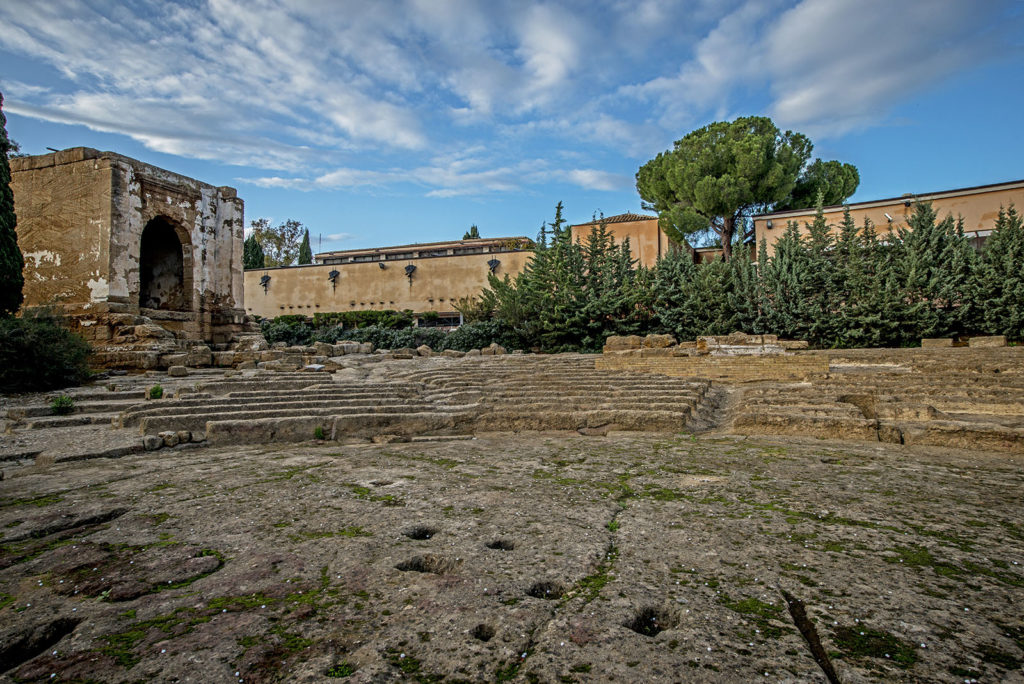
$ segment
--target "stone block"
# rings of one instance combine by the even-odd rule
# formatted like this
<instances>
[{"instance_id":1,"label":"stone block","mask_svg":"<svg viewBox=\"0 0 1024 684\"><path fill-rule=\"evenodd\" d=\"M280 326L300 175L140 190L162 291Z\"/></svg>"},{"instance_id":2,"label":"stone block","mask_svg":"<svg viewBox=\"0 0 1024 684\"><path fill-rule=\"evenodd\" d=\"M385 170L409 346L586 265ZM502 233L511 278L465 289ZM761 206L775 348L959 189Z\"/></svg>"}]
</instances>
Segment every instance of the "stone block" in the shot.
<instances>
[{"instance_id":1,"label":"stone block","mask_svg":"<svg viewBox=\"0 0 1024 684\"><path fill-rule=\"evenodd\" d=\"M779 340L778 345L785 350L800 350L809 348L809 343L804 340Z\"/></svg>"},{"instance_id":2,"label":"stone block","mask_svg":"<svg viewBox=\"0 0 1024 684\"><path fill-rule=\"evenodd\" d=\"M464 354L468 357L476 356L480 356L483 352L479 349L472 349L468 351Z\"/></svg>"},{"instance_id":3,"label":"stone block","mask_svg":"<svg viewBox=\"0 0 1024 684\"><path fill-rule=\"evenodd\" d=\"M467 353L456 350L450 349L442 351L441 355L445 357L452 358L460 358L464 357Z\"/></svg>"},{"instance_id":4,"label":"stone block","mask_svg":"<svg viewBox=\"0 0 1024 684\"><path fill-rule=\"evenodd\" d=\"M643 348L663 348L677 345L676 339L671 335L664 335L652 334L645 337L642 344Z\"/></svg>"},{"instance_id":5,"label":"stone block","mask_svg":"<svg viewBox=\"0 0 1024 684\"><path fill-rule=\"evenodd\" d=\"M1007 341L1005 335L997 335L995 336L971 337L969 340L969 347L974 348L1007 347Z\"/></svg>"},{"instance_id":6,"label":"stone block","mask_svg":"<svg viewBox=\"0 0 1024 684\"><path fill-rule=\"evenodd\" d=\"M191 367L203 367L212 365L212 352L209 346L202 345L190 348L187 353L185 365Z\"/></svg>"},{"instance_id":7,"label":"stone block","mask_svg":"<svg viewBox=\"0 0 1024 684\"><path fill-rule=\"evenodd\" d=\"M490 350L492 355L505 355L507 352L505 348L493 342L486 348Z\"/></svg>"},{"instance_id":8,"label":"stone block","mask_svg":"<svg viewBox=\"0 0 1024 684\"><path fill-rule=\"evenodd\" d=\"M186 430L178 430L177 433L178 443L189 443L191 440L191 432Z\"/></svg>"},{"instance_id":9,"label":"stone block","mask_svg":"<svg viewBox=\"0 0 1024 684\"><path fill-rule=\"evenodd\" d=\"M241 362L236 364L236 370L247 370L254 369L258 366L254 360L252 360Z\"/></svg>"},{"instance_id":10,"label":"stone block","mask_svg":"<svg viewBox=\"0 0 1024 684\"><path fill-rule=\"evenodd\" d=\"M173 366L182 366L186 365L187 359L187 355L182 353L176 353L174 354L163 354L160 358L160 365L168 367Z\"/></svg>"},{"instance_id":11,"label":"stone block","mask_svg":"<svg viewBox=\"0 0 1024 684\"><path fill-rule=\"evenodd\" d=\"M341 342L334 345L335 352L332 356L337 356L360 353L360 343L356 342Z\"/></svg>"},{"instance_id":12,"label":"stone block","mask_svg":"<svg viewBox=\"0 0 1024 684\"><path fill-rule=\"evenodd\" d=\"M170 447L176 446L179 442L178 431L163 431L158 434L163 443L163 446Z\"/></svg>"},{"instance_id":13,"label":"stone block","mask_svg":"<svg viewBox=\"0 0 1024 684\"><path fill-rule=\"evenodd\" d=\"M416 353L420 356L425 357L429 357L433 355L433 351L431 347L424 344L416 348Z\"/></svg>"},{"instance_id":14,"label":"stone block","mask_svg":"<svg viewBox=\"0 0 1024 684\"><path fill-rule=\"evenodd\" d=\"M232 367L235 361L235 352L231 351L224 351L220 352L212 352L213 361L213 365L220 367Z\"/></svg>"},{"instance_id":15,"label":"stone block","mask_svg":"<svg viewBox=\"0 0 1024 684\"><path fill-rule=\"evenodd\" d=\"M310 372L325 372L327 369L324 364L308 364L303 367L303 371Z\"/></svg>"},{"instance_id":16,"label":"stone block","mask_svg":"<svg viewBox=\"0 0 1024 684\"><path fill-rule=\"evenodd\" d=\"M175 365L169 367L167 372L168 376L173 377L187 377L189 373L186 367L182 365Z\"/></svg>"},{"instance_id":17,"label":"stone block","mask_svg":"<svg viewBox=\"0 0 1024 684\"><path fill-rule=\"evenodd\" d=\"M145 450L150 451L160 449L163 445L163 439L158 435L151 434L143 436L143 445Z\"/></svg>"},{"instance_id":18,"label":"stone block","mask_svg":"<svg viewBox=\"0 0 1024 684\"><path fill-rule=\"evenodd\" d=\"M313 347L317 356L327 357L334 356L334 345L323 342L315 342Z\"/></svg>"},{"instance_id":19,"label":"stone block","mask_svg":"<svg viewBox=\"0 0 1024 684\"><path fill-rule=\"evenodd\" d=\"M174 336L171 332L158 325L152 324L145 324L141 325L135 325L133 333L138 339L150 339L173 338ZM124 334L129 333L125 329Z\"/></svg>"},{"instance_id":20,"label":"stone block","mask_svg":"<svg viewBox=\"0 0 1024 684\"><path fill-rule=\"evenodd\" d=\"M921 348L938 348L953 347L953 338L921 338Z\"/></svg>"},{"instance_id":21,"label":"stone block","mask_svg":"<svg viewBox=\"0 0 1024 684\"><path fill-rule=\"evenodd\" d=\"M604 346L604 350L609 351L619 351L633 349L638 349L643 346L644 338L638 335L618 336L608 336Z\"/></svg>"},{"instance_id":22,"label":"stone block","mask_svg":"<svg viewBox=\"0 0 1024 684\"><path fill-rule=\"evenodd\" d=\"M372 342L364 342L359 344L359 353L366 354L373 353L374 349Z\"/></svg>"}]
</instances>

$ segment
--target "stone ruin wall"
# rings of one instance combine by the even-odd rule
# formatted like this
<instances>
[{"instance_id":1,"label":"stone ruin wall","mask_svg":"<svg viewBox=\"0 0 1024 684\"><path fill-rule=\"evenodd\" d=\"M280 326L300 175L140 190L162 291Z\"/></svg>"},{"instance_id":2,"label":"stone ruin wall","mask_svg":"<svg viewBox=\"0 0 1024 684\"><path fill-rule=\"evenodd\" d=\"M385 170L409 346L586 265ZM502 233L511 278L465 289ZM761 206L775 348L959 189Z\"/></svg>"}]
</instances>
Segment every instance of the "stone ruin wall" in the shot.
<instances>
[{"instance_id":1,"label":"stone ruin wall","mask_svg":"<svg viewBox=\"0 0 1024 684\"><path fill-rule=\"evenodd\" d=\"M118 321L107 321L108 314L144 315L188 339L223 342L242 329L244 315L242 261L245 207L233 188L212 186L117 154L85 148L74 148L55 153L11 160L19 244L25 256L25 307L56 304L72 315L85 334L95 343L109 342ZM142 234L149 221L160 217L173 227L181 242L184 270L179 310L151 310L140 306L140 257Z\"/></svg>"}]
</instances>

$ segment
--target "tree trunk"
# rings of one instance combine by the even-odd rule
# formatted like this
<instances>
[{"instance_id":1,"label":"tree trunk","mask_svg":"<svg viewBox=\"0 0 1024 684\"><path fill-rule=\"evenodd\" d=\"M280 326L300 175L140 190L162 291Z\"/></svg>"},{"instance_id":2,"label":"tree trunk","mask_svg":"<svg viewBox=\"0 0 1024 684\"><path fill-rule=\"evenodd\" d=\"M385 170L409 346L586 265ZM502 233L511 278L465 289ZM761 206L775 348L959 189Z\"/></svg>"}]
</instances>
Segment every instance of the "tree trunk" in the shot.
<instances>
[{"instance_id":1,"label":"tree trunk","mask_svg":"<svg viewBox=\"0 0 1024 684\"><path fill-rule=\"evenodd\" d=\"M736 219L732 216L724 217L722 230L719 233L722 245L722 257L723 261L730 261L732 256L732 241L734 237Z\"/></svg>"}]
</instances>

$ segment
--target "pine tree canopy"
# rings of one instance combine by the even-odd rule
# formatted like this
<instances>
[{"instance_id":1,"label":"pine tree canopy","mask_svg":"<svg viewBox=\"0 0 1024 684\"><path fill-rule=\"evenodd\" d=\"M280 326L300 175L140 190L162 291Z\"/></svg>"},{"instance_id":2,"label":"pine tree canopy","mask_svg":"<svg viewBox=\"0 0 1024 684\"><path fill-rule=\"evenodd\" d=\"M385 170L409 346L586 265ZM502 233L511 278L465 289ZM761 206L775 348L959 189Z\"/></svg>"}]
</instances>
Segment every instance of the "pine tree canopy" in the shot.
<instances>
[{"instance_id":1,"label":"pine tree canopy","mask_svg":"<svg viewBox=\"0 0 1024 684\"><path fill-rule=\"evenodd\" d=\"M747 219L753 212L767 210L790 200L797 189L803 198L810 194L811 204L820 192L830 199L842 194L844 199L855 190L860 178L852 165L817 161L806 167L814 146L806 136L791 131L781 132L768 117L743 117L731 122L716 122L688 134L676 142L673 149L661 153L641 167L636 176L636 186L646 209L658 212L660 228L677 244L688 245L691 239L716 235L723 248L723 258L729 261L735 239L748 237Z\"/></svg>"}]
</instances>

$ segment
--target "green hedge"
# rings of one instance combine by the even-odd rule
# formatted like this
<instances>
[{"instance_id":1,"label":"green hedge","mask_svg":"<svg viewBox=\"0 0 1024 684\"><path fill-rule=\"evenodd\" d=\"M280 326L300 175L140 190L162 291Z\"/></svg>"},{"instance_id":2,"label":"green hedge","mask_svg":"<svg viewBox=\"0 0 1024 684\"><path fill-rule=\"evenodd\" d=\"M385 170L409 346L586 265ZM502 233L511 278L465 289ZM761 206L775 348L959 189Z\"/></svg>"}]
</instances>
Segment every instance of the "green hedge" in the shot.
<instances>
[{"instance_id":1,"label":"green hedge","mask_svg":"<svg viewBox=\"0 0 1024 684\"><path fill-rule=\"evenodd\" d=\"M0 318L0 392L9 393L13 392L44 391L80 384L88 380L91 374L87 363L91 348L83 338L64 327L62 319L51 311L27 312L23 318L8 317Z\"/></svg>"}]
</instances>

